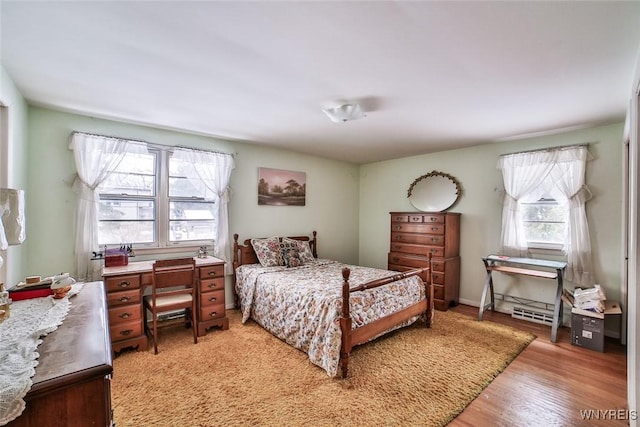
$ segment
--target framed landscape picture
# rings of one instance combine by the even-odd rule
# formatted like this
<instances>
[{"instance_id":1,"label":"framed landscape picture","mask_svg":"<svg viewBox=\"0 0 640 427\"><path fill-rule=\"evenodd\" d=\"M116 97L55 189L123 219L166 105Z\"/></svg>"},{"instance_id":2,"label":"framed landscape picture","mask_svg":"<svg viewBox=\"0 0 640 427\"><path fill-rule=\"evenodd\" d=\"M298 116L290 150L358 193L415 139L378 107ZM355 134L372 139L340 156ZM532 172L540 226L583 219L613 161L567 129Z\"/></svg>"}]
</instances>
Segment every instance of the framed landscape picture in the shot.
<instances>
[{"instance_id":1,"label":"framed landscape picture","mask_svg":"<svg viewBox=\"0 0 640 427\"><path fill-rule=\"evenodd\" d=\"M258 205L289 206L305 206L306 196L306 172L301 172L259 167L258 170Z\"/></svg>"}]
</instances>

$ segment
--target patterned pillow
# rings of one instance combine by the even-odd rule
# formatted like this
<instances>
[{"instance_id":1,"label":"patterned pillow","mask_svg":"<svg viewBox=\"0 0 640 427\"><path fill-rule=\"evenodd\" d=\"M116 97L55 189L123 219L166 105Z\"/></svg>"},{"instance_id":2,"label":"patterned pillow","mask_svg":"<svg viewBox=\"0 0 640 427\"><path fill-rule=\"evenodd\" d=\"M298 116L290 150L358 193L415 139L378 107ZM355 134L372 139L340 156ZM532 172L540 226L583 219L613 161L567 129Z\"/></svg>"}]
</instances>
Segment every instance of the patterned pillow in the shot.
<instances>
[{"instance_id":1,"label":"patterned pillow","mask_svg":"<svg viewBox=\"0 0 640 427\"><path fill-rule=\"evenodd\" d=\"M306 241L301 241L293 239L287 238L283 238L283 243L288 243L297 245L300 259L304 263L313 262L315 259L311 251L309 243Z\"/></svg>"},{"instance_id":2,"label":"patterned pillow","mask_svg":"<svg viewBox=\"0 0 640 427\"><path fill-rule=\"evenodd\" d=\"M260 264L264 267L280 266L284 264L281 255L281 250L278 236L265 239L252 239L251 242Z\"/></svg>"},{"instance_id":3,"label":"patterned pillow","mask_svg":"<svg viewBox=\"0 0 640 427\"><path fill-rule=\"evenodd\" d=\"M283 260L285 264L288 268L302 266L303 264L299 256L299 252L296 245L295 247L283 247L281 250L281 255Z\"/></svg>"}]
</instances>

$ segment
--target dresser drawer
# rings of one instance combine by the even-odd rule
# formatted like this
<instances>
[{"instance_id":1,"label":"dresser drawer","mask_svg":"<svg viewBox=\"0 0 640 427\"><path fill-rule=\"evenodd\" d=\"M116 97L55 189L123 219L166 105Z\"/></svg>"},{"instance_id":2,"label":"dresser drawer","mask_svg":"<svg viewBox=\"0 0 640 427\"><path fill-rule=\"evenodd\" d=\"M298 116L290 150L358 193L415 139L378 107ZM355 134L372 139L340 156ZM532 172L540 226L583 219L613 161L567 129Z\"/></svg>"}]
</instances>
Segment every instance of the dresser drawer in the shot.
<instances>
[{"instance_id":1,"label":"dresser drawer","mask_svg":"<svg viewBox=\"0 0 640 427\"><path fill-rule=\"evenodd\" d=\"M430 224L422 223L393 223L391 227L391 231L394 232L418 233L437 234L444 234L445 231L445 227L444 223L428 223Z\"/></svg>"},{"instance_id":2,"label":"dresser drawer","mask_svg":"<svg viewBox=\"0 0 640 427\"><path fill-rule=\"evenodd\" d=\"M140 275L134 275L106 277L105 282L107 292L113 292L131 289L139 289L141 281L140 280Z\"/></svg>"},{"instance_id":3,"label":"dresser drawer","mask_svg":"<svg viewBox=\"0 0 640 427\"><path fill-rule=\"evenodd\" d=\"M224 279L225 278L221 277L216 279L205 279L207 280L201 279L199 284L200 292L203 293L210 292L216 290L224 290Z\"/></svg>"},{"instance_id":4,"label":"dresser drawer","mask_svg":"<svg viewBox=\"0 0 640 427\"><path fill-rule=\"evenodd\" d=\"M221 265L207 266L199 267L200 274L199 275L200 279L211 279L215 278L224 277L224 266L222 263Z\"/></svg>"},{"instance_id":5,"label":"dresser drawer","mask_svg":"<svg viewBox=\"0 0 640 427\"><path fill-rule=\"evenodd\" d=\"M437 272L445 272L445 261L441 260L433 260L432 258L432 266L434 271Z\"/></svg>"},{"instance_id":6,"label":"dresser drawer","mask_svg":"<svg viewBox=\"0 0 640 427\"><path fill-rule=\"evenodd\" d=\"M434 299L443 300L444 300L445 296L445 291L444 286L436 284L433 285L434 293Z\"/></svg>"},{"instance_id":7,"label":"dresser drawer","mask_svg":"<svg viewBox=\"0 0 640 427\"><path fill-rule=\"evenodd\" d=\"M391 214L391 222L417 223L445 223L445 216L440 214Z\"/></svg>"},{"instance_id":8,"label":"dresser drawer","mask_svg":"<svg viewBox=\"0 0 640 427\"><path fill-rule=\"evenodd\" d=\"M400 265L388 264L388 269L393 271L404 272L409 271L415 269L415 267L402 266ZM428 272L424 272L420 274L419 275L423 282L428 283L430 279L429 278L429 274Z\"/></svg>"},{"instance_id":9,"label":"dresser drawer","mask_svg":"<svg viewBox=\"0 0 640 427\"><path fill-rule=\"evenodd\" d=\"M131 338L142 335L143 330L142 321L136 321L120 323L110 326L110 333L112 341L116 341L123 340Z\"/></svg>"},{"instance_id":10,"label":"dresser drawer","mask_svg":"<svg viewBox=\"0 0 640 427\"><path fill-rule=\"evenodd\" d=\"M202 307L209 306L222 303L223 305L225 301L225 293L224 289L212 292L200 293L200 304Z\"/></svg>"},{"instance_id":11,"label":"dresser drawer","mask_svg":"<svg viewBox=\"0 0 640 427\"><path fill-rule=\"evenodd\" d=\"M391 246L395 243L410 243L427 245L440 246L444 245L444 235L428 234L416 234L396 232L391 232Z\"/></svg>"},{"instance_id":12,"label":"dresser drawer","mask_svg":"<svg viewBox=\"0 0 640 427\"><path fill-rule=\"evenodd\" d=\"M111 292L107 294L107 303L109 307L132 304L139 304L141 301L140 289L131 289L131 290L115 292Z\"/></svg>"},{"instance_id":13,"label":"dresser drawer","mask_svg":"<svg viewBox=\"0 0 640 427\"><path fill-rule=\"evenodd\" d=\"M135 304L131 305L128 305L111 308L109 310L109 322L111 326L113 326L119 323L123 323L136 320L139 321L141 320L141 310L139 304Z\"/></svg>"},{"instance_id":14,"label":"dresser drawer","mask_svg":"<svg viewBox=\"0 0 640 427\"><path fill-rule=\"evenodd\" d=\"M435 268L433 274L432 272L433 283L436 284L444 285L445 283L445 275L444 273L435 271Z\"/></svg>"},{"instance_id":15,"label":"dresser drawer","mask_svg":"<svg viewBox=\"0 0 640 427\"><path fill-rule=\"evenodd\" d=\"M392 242L390 246L392 251L414 254L428 255L430 253L435 256L434 247L443 246L437 244L429 245L425 245L406 243Z\"/></svg>"},{"instance_id":16,"label":"dresser drawer","mask_svg":"<svg viewBox=\"0 0 640 427\"><path fill-rule=\"evenodd\" d=\"M388 264L403 266L411 268L423 268L428 267L428 258L425 256L413 256L401 253L395 252L390 252L388 255Z\"/></svg>"},{"instance_id":17,"label":"dresser drawer","mask_svg":"<svg viewBox=\"0 0 640 427\"><path fill-rule=\"evenodd\" d=\"M221 303L200 307L198 322L205 322L209 320L221 318L225 317L225 307L224 301Z\"/></svg>"},{"instance_id":18,"label":"dresser drawer","mask_svg":"<svg viewBox=\"0 0 640 427\"><path fill-rule=\"evenodd\" d=\"M442 257L444 253L444 249L442 247L438 247L424 246L420 253L412 252L408 253L396 252L389 252L389 262L394 264L407 265L405 260L409 259L413 260L414 259L422 260L420 261L424 264L416 267L427 267L428 258L428 254L431 253L432 257Z\"/></svg>"}]
</instances>

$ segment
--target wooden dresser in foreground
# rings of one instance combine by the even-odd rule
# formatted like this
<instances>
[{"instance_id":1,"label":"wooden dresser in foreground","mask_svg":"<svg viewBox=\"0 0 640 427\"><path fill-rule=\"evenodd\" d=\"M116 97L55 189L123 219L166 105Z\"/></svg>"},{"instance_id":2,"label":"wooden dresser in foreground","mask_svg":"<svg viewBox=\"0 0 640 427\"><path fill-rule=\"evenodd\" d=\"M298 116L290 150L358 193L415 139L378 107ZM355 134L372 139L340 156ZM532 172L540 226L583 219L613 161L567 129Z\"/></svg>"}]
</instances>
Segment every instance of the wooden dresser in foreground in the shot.
<instances>
[{"instance_id":1,"label":"wooden dresser in foreground","mask_svg":"<svg viewBox=\"0 0 640 427\"><path fill-rule=\"evenodd\" d=\"M109 337L106 301L102 282L85 283L81 292L71 298L71 308L64 322L53 332L44 337L38 349L39 357L32 386L25 397L26 407L20 416L6 425L10 427L63 427L112 426L110 383L112 371L112 356Z\"/></svg>"},{"instance_id":2,"label":"wooden dresser in foreground","mask_svg":"<svg viewBox=\"0 0 640 427\"><path fill-rule=\"evenodd\" d=\"M446 310L452 305L457 304L459 296L460 266L459 248L460 232L460 214L447 212L428 213L424 212L390 212L391 224L390 251L388 255L388 270L403 271L427 266L429 253L432 253L434 297L435 308L439 310ZM424 280L429 280L426 274L420 277Z\"/></svg>"},{"instance_id":3,"label":"wooden dresser in foreground","mask_svg":"<svg viewBox=\"0 0 640 427\"><path fill-rule=\"evenodd\" d=\"M106 287L109 312L109 324L113 351L117 352L128 347L133 347L144 351L147 347L147 337L144 330L144 320L142 302L142 297L146 288L152 286L152 267L154 260L132 262L124 266L104 267L102 273L103 279ZM197 271L197 330L198 336L204 335L207 329L217 325L223 329L228 329L228 320L226 316L225 303L224 260L213 257L195 258Z\"/></svg>"}]
</instances>

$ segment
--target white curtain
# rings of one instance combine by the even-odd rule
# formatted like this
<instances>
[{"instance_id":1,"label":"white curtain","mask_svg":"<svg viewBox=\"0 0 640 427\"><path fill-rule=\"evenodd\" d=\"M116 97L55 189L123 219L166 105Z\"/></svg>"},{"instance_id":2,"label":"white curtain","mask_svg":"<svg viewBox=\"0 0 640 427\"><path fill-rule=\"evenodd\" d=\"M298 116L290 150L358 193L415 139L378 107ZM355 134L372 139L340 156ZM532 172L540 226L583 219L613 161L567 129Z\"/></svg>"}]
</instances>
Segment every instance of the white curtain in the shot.
<instances>
[{"instance_id":1,"label":"white curtain","mask_svg":"<svg viewBox=\"0 0 640 427\"><path fill-rule=\"evenodd\" d=\"M503 206L501 240L500 253L504 255L517 256L526 256L528 249L523 222L520 220L522 203L533 197L533 193L538 193L542 190L538 188L549 174L557 157L557 152L552 151L529 152L503 156L499 160L497 168L502 170L505 192Z\"/></svg>"},{"instance_id":2,"label":"white curtain","mask_svg":"<svg viewBox=\"0 0 640 427\"><path fill-rule=\"evenodd\" d=\"M568 233L564 251L567 257L568 266L565 275L565 279L584 286L592 286L595 282L593 271L589 229L586 214L586 203L591 197L591 193L585 183L586 161L591 157L586 147L574 147L560 150L558 159L550 174L551 181L557 190L556 199L568 202L569 206Z\"/></svg>"},{"instance_id":3,"label":"white curtain","mask_svg":"<svg viewBox=\"0 0 640 427\"><path fill-rule=\"evenodd\" d=\"M231 173L235 166L234 158L231 154L194 150L183 148L175 148L172 156L176 159L193 165L191 172L187 171L187 179L192 179L203 182L206 186L217 198L214 202L218 209L216 238L214 242L214 256L226 260L225 273L229 275L233 274L232 257L232 249L230 240L228 206L231 197L229 185Z\"/></svg>"},{"instance_id":4,"label":"white curtain","mask_svg":"<svg viewBox=\"0 0 640 427\"><path fill-rule=\"evenodd\" d=\"M126 153L145 153L147 148L144 144L116 138L79 133L73 133L69 148L73 151L77 172L77 176L73 185L74 190L78 194L76 214L75 254L77 271L76 275L78 280L83 281L99 280L101 264L90 260L93 251L98 251L98 217L99 195L95 189L108 177L110 173L122 160Z\"/></svg>"},{"instance_id":5,"label":"white curtain","mask_svg":"<svg viewBox=\"0 0 640 427\"><path fill-rule=\"evenodd\" d=\"M521 212L521 203L536 201L545 193L551 193L559 203L568 203L569 208L567 238L563 250L567 258L568 265L565 274L566 279L580 285L591 286L594 282L591 253L589 229L586 216L585 203L592 196L585 183L586 162L590 157L587 148L583 146L571 147L513 154L502 156L498 163L498 169L502 170L505 192L502 221L501 254L515 256L527 256L528 249Z\"/></svg>"}]
</instances>

